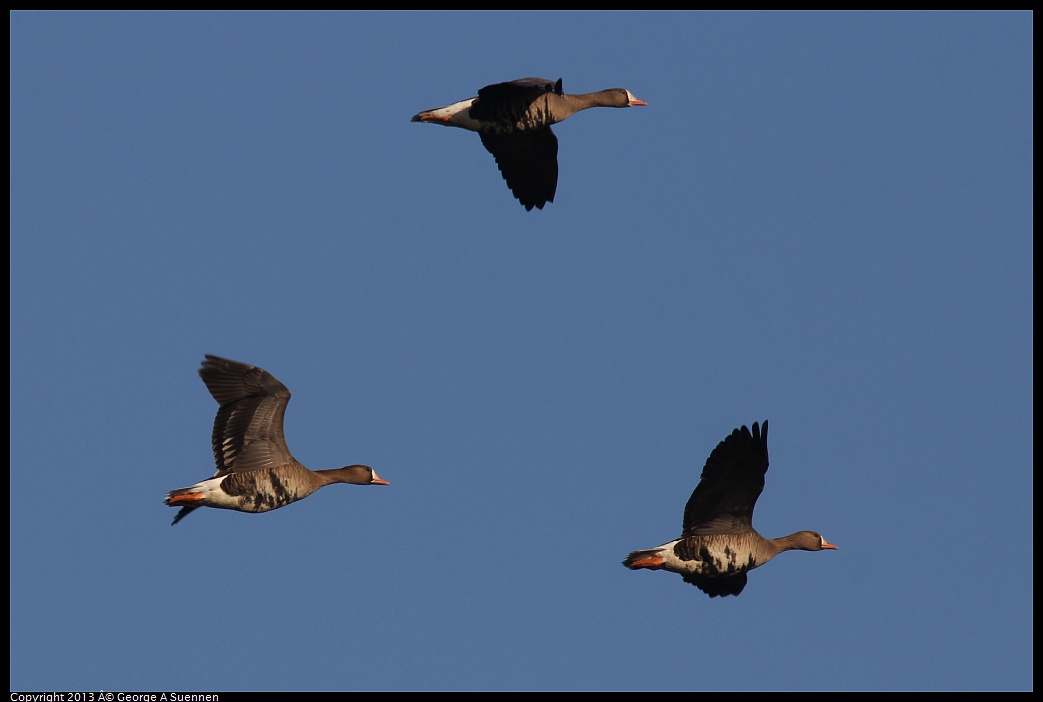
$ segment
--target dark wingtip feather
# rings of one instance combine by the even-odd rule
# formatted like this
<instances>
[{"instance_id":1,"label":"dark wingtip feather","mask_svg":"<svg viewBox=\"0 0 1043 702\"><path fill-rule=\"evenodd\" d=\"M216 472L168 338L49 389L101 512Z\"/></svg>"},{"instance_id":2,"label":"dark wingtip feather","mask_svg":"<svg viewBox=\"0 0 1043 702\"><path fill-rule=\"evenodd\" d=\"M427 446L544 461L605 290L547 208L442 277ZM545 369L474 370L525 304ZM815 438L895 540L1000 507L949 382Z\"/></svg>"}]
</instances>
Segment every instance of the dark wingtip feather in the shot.
<instances>
[{"instance_id":1,"label":"dark wingtip feather","mask_svg":"<svg viewBox=\"0 0 1043 702\"><path fill-rule=\"evenodd\" d=\"M175 525L186 516L197 508L195 507L186 506L181 508L171 523L171 526Z\"/></svg>"}]
</instances>

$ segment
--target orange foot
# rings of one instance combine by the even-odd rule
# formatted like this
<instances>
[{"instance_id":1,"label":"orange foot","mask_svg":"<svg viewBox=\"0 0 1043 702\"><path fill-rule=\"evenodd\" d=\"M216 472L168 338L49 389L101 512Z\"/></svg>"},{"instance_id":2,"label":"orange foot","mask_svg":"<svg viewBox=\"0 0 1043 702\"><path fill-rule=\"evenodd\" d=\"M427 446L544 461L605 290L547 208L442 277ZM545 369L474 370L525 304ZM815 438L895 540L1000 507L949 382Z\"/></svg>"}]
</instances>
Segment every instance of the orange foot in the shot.
<instances>
[{"instance_id":1,"label":"orange foot","mask_svg":"<svg viewBox=\"0 0 1043 702\"><path fill-rule=\"evenodd\" d=\"M664 559L660 556L648 556L643 558L637 559L628 563L628 567L636 569L637 568L641 568L658 569L662 567L664 563Z\"/></svg>"},{"instance_id":2,"label":"orange foot","mask_svg":"<svg viewBox=\"0 0 1043 702\"><path fill-rule=\"evenodd\" d=\"M188 493L170 497L167 502L168 505L175 505L199 502L203 500L203 493Z\"/></svg>"}]
</instances>

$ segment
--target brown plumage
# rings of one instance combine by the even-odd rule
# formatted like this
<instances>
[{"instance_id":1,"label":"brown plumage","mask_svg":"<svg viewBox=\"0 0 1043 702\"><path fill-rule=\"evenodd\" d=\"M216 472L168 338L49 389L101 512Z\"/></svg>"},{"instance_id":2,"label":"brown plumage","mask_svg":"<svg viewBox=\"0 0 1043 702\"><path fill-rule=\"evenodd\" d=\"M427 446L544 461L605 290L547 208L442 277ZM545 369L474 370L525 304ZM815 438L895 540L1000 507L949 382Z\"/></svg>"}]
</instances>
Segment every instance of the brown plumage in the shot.
<instances>
[{"instance_id":1,"label":"brown plumage","mask_svg":"<svg viewBox=\"0 0 1043 702\"><path fill-rule=\"evenodd\" d=\"M539 78L526 78L487 86L479 90L477 97L413 115L411 121L436 123L478 132L485 148L493 155L508 186L527 211L553 201L558 177L557 151L559 142L550 127L582 110L593 107L627 107L648 105L624 89L609 89L585 94L567 94L563 92L561 79L555 82Z\"/></svg>"},{"instance_id":2,"label":"brown plumage","mask_svg":"<svg viewBox=\"0 0 1043 702\"><path fill-rule=\"evenodd\" d=\"M622 563L630 569L662 569L681 574L685 581L697 587L711 597L740 594L747 583L747 571L764 564L783 551L794 550L818 551L837 549L815 531L801 531L781 538L766 539L753 529L752 520L755 504L764 487L764 477L768 467L767 435L768 425L766 420L762 427L754 423L751 430L743 426L717 445L706 461L700 480L685 507L681 538L652 549L631 552Z\"/></svg>"},{"instance_id":3,"label":"brown plumage","mask_svg":"<svg viewBox=\"0 0 1043 702\"><path fill-rule=\"evenodd\" d=\"M250 512L265 512L304 498L324 486L335 483L366 485L389 485L368 466L352 465L337 469L313 471L302 465L291 455L285 440L283 427L285 411L291 395L288 389L272 375L260 368L207 354L199 373L211 394L220 405L213 425L212 444L217 470L215 476L190 487L173 490L166 495L165 504L181 508L171 524L175 524L197 508L203 506Z\"/></svg>"}]
</instances>

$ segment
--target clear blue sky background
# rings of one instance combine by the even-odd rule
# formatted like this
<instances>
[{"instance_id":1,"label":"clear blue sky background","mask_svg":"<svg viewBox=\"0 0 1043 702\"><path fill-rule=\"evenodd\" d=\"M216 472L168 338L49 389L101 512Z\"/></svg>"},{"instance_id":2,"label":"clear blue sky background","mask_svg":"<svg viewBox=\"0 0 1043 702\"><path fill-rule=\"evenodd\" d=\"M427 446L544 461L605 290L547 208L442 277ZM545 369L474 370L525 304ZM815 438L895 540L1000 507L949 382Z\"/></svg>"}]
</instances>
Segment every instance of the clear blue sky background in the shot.
<instances>
[{"instance_id":1,"label":"clear blue sky background","mask_svg":"<svg viewBox=\"0 0 1043 702\"><path fill-rule=\"evenodd\" d=\"M1027 690L1033 688L1032 15L1027 13L610 13L11 13L11 688L23 690ZM210 432L216 406L195 372L205 352L264 366L294 391L285 429L296 457L314 469L366 462L392 483L388 488L330 487L300 503L262 516L203 509L173 528L163 493L213 475ZM711 600L670 573L625 570L623 556L677 537L685 504L709 451L736 426L769 418L771 466L754 524L768 537L817 529L840 551L786 554L755 572L741 597ZM585 112L558 126L561 174L555 203L528 213L513 199L476 134L409 122L413 113L473 96L482 85L527 76L562 77L569 93L625 86L649 107Z\"/></svg>"}]
</instances>

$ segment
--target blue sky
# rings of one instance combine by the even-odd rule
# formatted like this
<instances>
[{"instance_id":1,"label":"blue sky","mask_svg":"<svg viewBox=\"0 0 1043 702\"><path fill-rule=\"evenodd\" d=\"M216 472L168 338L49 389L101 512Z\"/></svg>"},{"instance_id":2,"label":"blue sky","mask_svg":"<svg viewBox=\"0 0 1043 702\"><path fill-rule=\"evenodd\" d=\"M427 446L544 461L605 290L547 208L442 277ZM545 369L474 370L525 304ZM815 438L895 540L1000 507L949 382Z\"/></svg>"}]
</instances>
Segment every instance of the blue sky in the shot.
<instances>
[{"instance_id":1,"label":"blue sky","mask_svg":"<svg viewBox=\"0 0 1043 702\"><path fill-rule=\"evenodd\" d=\"M11 690L1029 690L1033 688L1032 15L1027 13L15 13L11 14ZM312 469L369 463L391 487L332 486L297 504L262 516L202 509L174 528L162 495L213 474L209 437L216 406L195 371L206 352L263 366L293 391L285 426L293 454ZM672 573L625 570L625 554L673 539L706 456L735 426L769 419L771 466L754 525L768 537L814 528L840 550L785 554L753 573L741 597L711 600ZM475 133L410 123L413 113L473 96L482 85L528 76L563 79L568 93L624 86L649 106L585 111L558 126L560 175L555 203L528 213L513 199Z\"/></svg>"}]
</instances>

